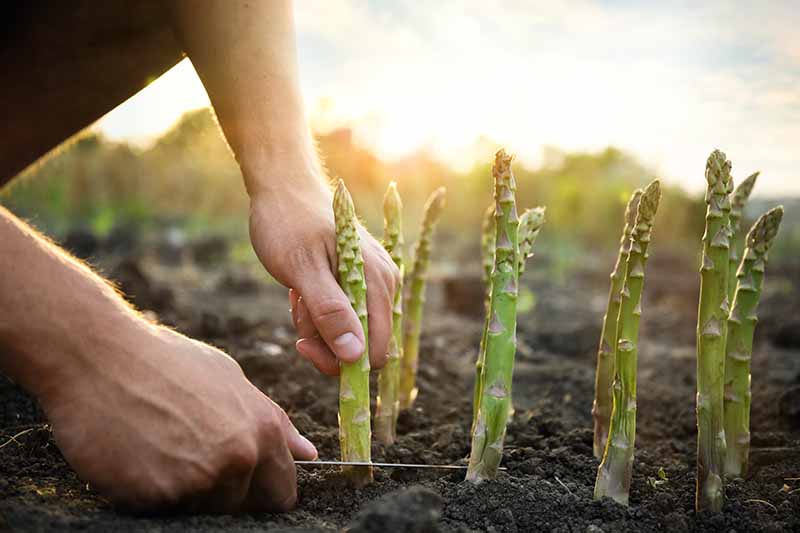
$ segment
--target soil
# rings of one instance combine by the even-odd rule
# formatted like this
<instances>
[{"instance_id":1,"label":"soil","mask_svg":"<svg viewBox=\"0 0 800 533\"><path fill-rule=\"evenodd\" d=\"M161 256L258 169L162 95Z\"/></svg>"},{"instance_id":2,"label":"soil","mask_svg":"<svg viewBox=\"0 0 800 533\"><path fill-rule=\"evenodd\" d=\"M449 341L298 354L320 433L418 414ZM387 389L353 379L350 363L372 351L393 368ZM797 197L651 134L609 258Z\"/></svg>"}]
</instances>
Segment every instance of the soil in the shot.
<instances>
[{"instance_id":1,"label":"soil","mask_svg":"<svg viewBox=\"0 0 800 533\"><path fill-rule=\"evenodd\" d=\"M496 480L476 486L463 482L463 471L398 469L376 469L374 484L362 490L347 489L333 467L298 468L300 503L292 513L273 515L136 517L119 513L81 481L62 458L35 403L11 383L0 376L0 531L311 531L348 529L352 531L542 531L565 532L658 531L800 531L800 339L796 329L798 269L770 269L753 359L752 468L747 479L728 480L725 510L717 515L693 512L695 474L694 339L698 277L693 266L655 257L648 267L640 356L638 433L630 507L591 499L598 460L593 457L591 414L595 349L606 298L607 272L586 271L570 275L565 283L554 285L531 268L525 282L535 295L536 308L520 316L514 390L515 413L508 430L503 471ZM251 380L285 408L300 431L317 444L322 459L337 459L336 381L318 374L295 353L284 290L228 263L166 266L155 257L143 256L101 263L133 299L167 323L224 349L237 359ZM399 421L399 441L392 447L373 446L374 461L463 465L468 455L473 363L482 326L473 309L481 304L480 284L471 278L431 279L422 343L418 401ZM460 294L445 306L444 294Z\"/></svg>"}]
</instances>

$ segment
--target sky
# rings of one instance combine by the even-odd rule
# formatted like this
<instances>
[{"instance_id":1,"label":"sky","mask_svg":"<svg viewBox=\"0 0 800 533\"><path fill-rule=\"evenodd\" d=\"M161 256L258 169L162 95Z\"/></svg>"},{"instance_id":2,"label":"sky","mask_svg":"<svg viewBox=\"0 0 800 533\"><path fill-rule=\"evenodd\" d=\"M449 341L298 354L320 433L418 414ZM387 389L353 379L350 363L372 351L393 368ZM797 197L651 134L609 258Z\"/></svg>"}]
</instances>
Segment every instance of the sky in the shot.
<instances>
[{"instance_id":1,"label":"sky","mask_svg":"<svg viewBox=\"0 0 800 533\"><path fill-rule=\"evenodd\" d=\"M456 168L464 169L486 155L478 138L487 138L515 152L522 163L534 167L542 161L543 147L595 151L613 145L632 153L659 177L694 191L702 190L705 159L712 149L721 148L733 162L733 176L740 179L756 170L763 171L756 192L761 195L800 194L800 32L800 11L795 0L777 1L641 2L629 0L535 2L531 0L441 0L425 3L414 0L296 0L295 8L301 83L311 126L320 131L351 126L358 141L386 159L401 157L424 147ZM210 103L190 63L186 60L98 122L97 127L111 137L145 143L169 127L184 112Z\"/></svg>"}]
</instances>

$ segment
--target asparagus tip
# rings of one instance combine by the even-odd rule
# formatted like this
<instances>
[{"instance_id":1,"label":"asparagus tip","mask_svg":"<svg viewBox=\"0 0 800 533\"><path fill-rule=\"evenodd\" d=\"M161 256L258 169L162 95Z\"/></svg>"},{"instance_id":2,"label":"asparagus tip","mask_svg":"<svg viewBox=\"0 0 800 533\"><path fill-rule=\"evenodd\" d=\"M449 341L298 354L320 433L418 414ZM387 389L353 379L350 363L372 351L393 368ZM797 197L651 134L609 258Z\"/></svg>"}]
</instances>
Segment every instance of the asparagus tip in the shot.
<instances>
[{"instance_id":1,"label":"asparagus tip","mask_svg":"<svg viewBox=\"0 0 800 533\"><path fill-rule=\"evenodd\" d=\"M648 220L652 220L658 208L661 195L660 181L656 178L648 185L642 193L639 202L637 210L638 214L636 219Z\"/></svg>"},{"instance_id":2,"label":"asparagus tip","mask_svg":"<svg viewBox=\"0 0 800 533\"><path fill-rule=\"evenodd\" d=\"M710 155L707 161L706 170L706 178L709 185L723 188L723 192L730 192L726 190L732 182L730 174L731 168L731 163L727 158L724 152L715 149Z\"/></svg>"},{"instance_id":3,"label":"asparagus tip","mask_svg":"<svg viewBox=\"0 0 800 533\"><path fill-rule=\"evenodd\" d=\"M445 206L446 187L438 187L431 195L428 199L425 205L424 210L426 216L429 220L433 221L437 220Z\"/></svg>"},{"instance_id":4,"label":"asparagus tip","mask_svg":"<svg viewBox=\"0 0 800 533\"><path fill-rule=\"evenodd\" d=\"M350 220L351 217L355 217L355 211L351 195L346 187L343 179L339 178L334 195L333 206L334 212L340 215L337 219L346 220Z\"/></svg>"},{"instance_id":5,"label":"asparagus tip","mask_svg":"<svg viewBox=\"0 0 800 533\"><path fill-rule=\"evenodd\" d=\"M402 209L402 202L398 191L396 181L391 181L388 186L387 190L384 197L384 204L383 204L385 216L388 218L395 218L399 217Z\"/></svg>"},{"instance_id":6,"label":"asparagus tip","mask_svg":"<svg viewBox=\"0 0 800 533\"><path fill-rule=\"evenodd\" d=\"M751 229L747 236L747 246L751 248L766 252L771 246L778 231L783 215L783 206L778 206L763 214L757 221Z\"/></svg>"},{"instance_id":7,"label":"asparagus tip","mask_svg":"<svg viewBox=\"0 0 800 533\"><path fill-rule=\"evenodd\" d=\"M736 208L742 209L746 201L751 194L758 178L760 174L760 170L749 176L740 183L736 188L732 199L733 207Z\"/></svg>"}]
</instances>

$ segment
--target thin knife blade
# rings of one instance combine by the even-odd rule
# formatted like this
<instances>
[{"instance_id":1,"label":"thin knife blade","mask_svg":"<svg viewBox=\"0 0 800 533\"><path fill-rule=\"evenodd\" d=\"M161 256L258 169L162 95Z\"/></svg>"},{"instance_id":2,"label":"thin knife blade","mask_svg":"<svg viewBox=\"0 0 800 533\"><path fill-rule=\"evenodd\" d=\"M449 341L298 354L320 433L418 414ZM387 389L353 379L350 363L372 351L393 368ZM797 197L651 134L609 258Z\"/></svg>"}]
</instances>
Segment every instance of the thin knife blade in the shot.
<instances>
[{"instance_id":1,"label":"thin knife blade","mask_svg":"<svg viewBox=\"0 0 800 533\"><path fill-rule=\"evenodd\" d=\"M435 465L423 464L401 463L362 462L350 462L340 461L318 460L310 461L296 460L293 462L298 465L319 466L368 466L388 468L419 468L442 469L446 469L463 470L469 468L465 465ZM505 468L500 468L500 470L505 470Z\"/></svg>"}]
</instances>

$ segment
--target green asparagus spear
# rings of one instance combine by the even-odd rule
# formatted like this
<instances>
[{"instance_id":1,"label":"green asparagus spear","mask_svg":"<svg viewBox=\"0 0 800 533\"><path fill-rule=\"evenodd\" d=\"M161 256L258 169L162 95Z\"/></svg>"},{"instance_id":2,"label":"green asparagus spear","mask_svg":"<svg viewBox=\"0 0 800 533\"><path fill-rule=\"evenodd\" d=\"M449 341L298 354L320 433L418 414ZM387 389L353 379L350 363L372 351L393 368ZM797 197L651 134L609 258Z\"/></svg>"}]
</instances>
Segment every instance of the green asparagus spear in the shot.
<instances>
[{"instance_id":1,"label":"green asparagus spear","mask_svg":"<svg viewBox=\"0 0 800 533\"><path fill-rule=\"evenodd\" d=\"M495 207L493 203L485 211L482 228L481 248L483 268L482 277L485 289L485 305L488 307L491 291L491 275L494 264L495 246L495 215L494 211Z\"/></svg>"},{"instance_id":2,"label":"green asparagus spear","mask_svg":"<svg viewBox=\"0 0 800 533\"><path fill-rule=\"evenodd\" d=\"M474 384L472 420L470 435L473 435L478 412L482 387L482 379L485 356L485 347L490 318L489 309L491 294L491 276L494 265L495 253L496 228L495 217L495 207L493 202L485 211L482 228L482 236L481 240L482 250L484 292L484 302L485 320L479 347Z\"/></svg>"},{"instance_id":3,"label":"green asparagus spear","mask_svg":"<svg viewBox=\"0 0 800 533\"><path fill-rule=\"evenodd\" d=\"M627 205L624 218L625 222L616 264L610 276L611 280L606 313L603 319L601 338L597 358L597 363L595 387L595 397L592 410L594 421L594 439L593 448L595 457L602 459L608 434L612 408L612 386L614 375L614 348L617 344L617 322L621 299L621 292L624 280L624 270L630 248L631 236L642 191L638 188L632 195Z\"/></svg>"},{"instance_id":4,"label":"green asparagus spear","mask_svg":"<svg viewBox=\"0 0 800 533\"><path fill-rule=\"evenodd\" d=\"M533 247L540 231L545 221L546 207L536 207L525 211L519 219L518 237L519 241L518 270L520 277L524 273L527 260L533 256Z\"/></svg>"},{"instance_id":5,"label":"green asparagus spear","mask_svg":"<svg viewBox=\"0 0 800 533\"><path fill-rule=\"evenodd\" d=\"M475 483L495 477L501 458L508 414L514 360L516 349L516 311L519 269L518 219L516 210L515 193L516 186L511 169L512 158L502 150L497 152L493 169L496 227L496 246L495 261L492 273L492 291L489 310L491 318L486 341L485 365L483 371L481 398L472 443L470 459L466 479Z\"/></svg>"},{"instance_id":6,"label":"green asparagus spear","mask_svg":"<svg viewBox=\"0 0 800 533\"><path fill-rule=\"evenodd\" d=\"M750 370L754 330L757 322L756 312L761 292L767 255L777 233L783 216L783 207L777 207L762 215L748 233L743 259L736 276L739 280L728 321L728 338L726 346L724 408L724 425L727 444L725 459L725 475L741 477L747 473L750 442L749 424L751 395L750 388Z\"/></svg>"},{"instance_id":7,"label":"green asparagus spear","mask_svg":"<svg viewBox=\"0 0 800 533\"><path fill-rule=\"evenodd\" d=\"M410 408L417 396L416 378L417 372L421 326L424 303L427 274L433 231L438 221L445 204L445 187L440 187L429 197L425 205L422 225L419 239L415 249L414 260L409 278L410 284L410 289L405 308L403 355L401 366L400 391L400 404L402 410Z\"/></svg>"},{"instance_id":8,"label":"green asparagus spear","mask_svg":"<svg viewBox=\"0 0 800 533\"><path fill-rule=\"evenodd\" d=\"M703 238L703 250L697 332L697 424L698 428L697 449L696 510L721 511L724 500L723 461L726 443L723 422L723 393L725 348L729 307L727 292L728 282L730 235L729 215L731 207L729 195L732 191L731 166L724 153L716 149L708 158L705 174L707 182L707 190L705 198L707 205L705 232Z\"/></svg>"},{"instance_id":9,"label":"green asparagus spear","mask_svg":"<svg viewBox=\"0 0 800 533\"><path fill-rule=\"evenodd\" d=\"M378 386L379 390L376 413L376 434L378 441L388 446L394 443L396 436L396 427L399 410L400 363L402 358L402 280L404 271L402 221L402 204L394 180L389 186L384 198L384 246L400 271L400 283L395 294L393 307L392 334L389 346L388 361L379 374Z\"/></svg>"},{"instance_id":10,"label":"green asparagus spear","mask_svg":"<svg viewBox=\"0 0 800 533\"><path fill-rule=\"evenodd\" d=\"M615 351L615 375L613 385L613 404L609 432L603 457L598 470L594 493L595 500L607 496L624 505L628 504L634 452L636 424L637 366L639 343L639 324L642 310L641 303L645 270L652 227L661 196L659 180L655 180L649 184L641 195L633 228L631 232L629 249L625 259L625 270L618 315Z\"/></svg>"},{"instance_id":11,"label":"green asparagus spear","mask_svg":"<svg viewBox=\"0 0 800 533\"><path fill-rule=\"evenodd\" d=\"M367 293L363 260L354 207L349 192L340 178L335 193L333 203L336 230L339 283L349 299L361 322L365 340L364 351L360 359L353 363L340 363L339 422L340 444L342 461L371 462L370 392L369 387L369 376L370 368L367 343L368 335L368 320L366 299ZM362 487L372 482L372 468L363 466L345 467L345 474L355 486Z\"/></svg>"},{"instance_id":12,"label":"green asparagus spear","mask_svg":"<svg viewBox=\"0 0 800 533\"><path fill-rule=\"evenodd\" d=\"M541 228L545 221L545 207L538 207L525 211L519 220L518 238L519 242L518 269L518 277L524 273L526 262L533 254L532 250ZM476 372L473 401L473 416L471 434L473 434L477 419L483 383L483 369L485 358L485 351L486 339L490 322L489 303L485 301L486 317L476 365ZM513 404L509 400L510 414L513 414ZM487 214L491 212L492 220L494 216L494 209L492 205L491 211L487 210ZM491 283L487 283L488 292L491 297ZM492 259L494 256L494 251L492 246ZM494 236L490 241L494 244ZM488 271L491 275L491 266Z\"/></svg>"},{"instance_id":13,"label":"green asparagus spear","mask_svg":"<svg viewBox=\"0 0 800 533\"><path fill-rule=\"evenodd\" d=\"M754 187L760 172L755 172L739 184L735 189L731 199L730 224L733 233L730 244L729 278L728 285L728 294L729 304L733 302L737 281L735 273L740 261L740 249L738 236L741 229L741 221L744 207Z\"/></svg>"}]
</instances>

